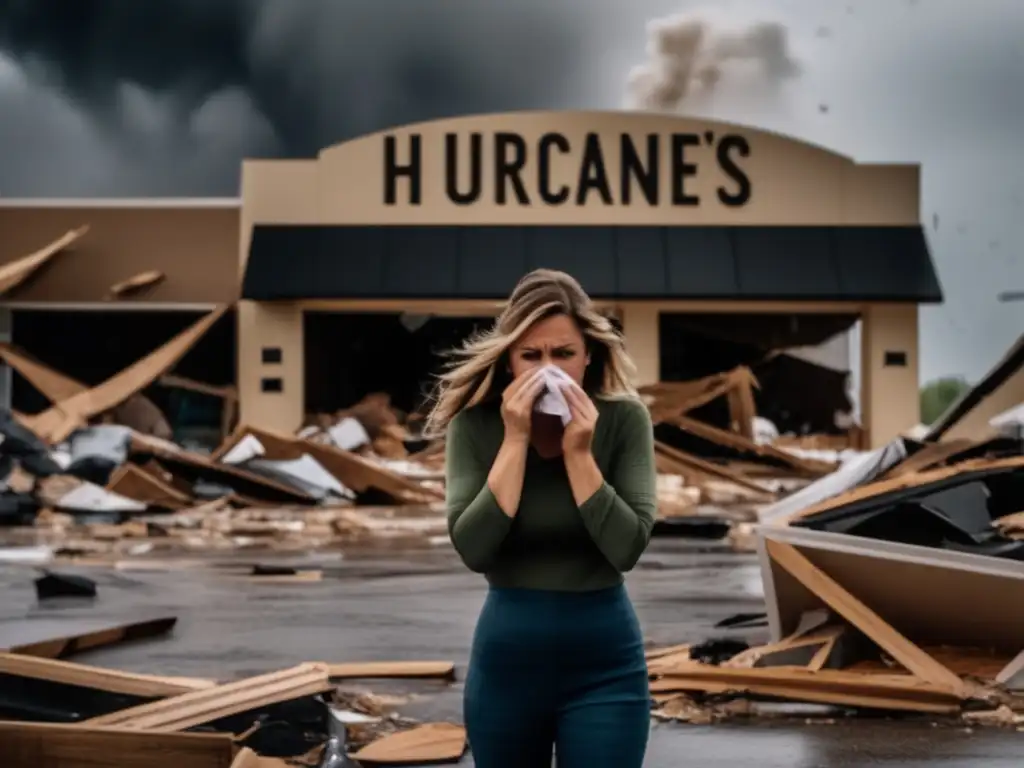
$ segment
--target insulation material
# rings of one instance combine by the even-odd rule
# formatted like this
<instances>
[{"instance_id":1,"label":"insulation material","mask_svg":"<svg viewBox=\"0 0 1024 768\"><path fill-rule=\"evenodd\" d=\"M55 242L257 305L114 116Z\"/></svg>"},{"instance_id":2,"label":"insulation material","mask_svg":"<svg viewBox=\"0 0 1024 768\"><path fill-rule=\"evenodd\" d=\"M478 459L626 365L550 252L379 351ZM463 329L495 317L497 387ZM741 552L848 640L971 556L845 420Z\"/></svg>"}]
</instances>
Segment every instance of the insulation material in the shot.
<instances>
[{"instance_id":1,"label":"insulation material","mask_svg":"<svg viewBox=\"0 0 1024 768\"><path fill-rule=\"evenodd\" d=\"M839 469L762 510L760 517L761 522L783 524L795 514L818 505L843 493L873 480L907 457L907 452L902 440L898 439L886 445L868 453L855 456L843 463Z\"/></svg>"},{"instance_id":2,"label":"insulation material","mask_svg":"<svg viewBox=\"0 0 1024 768\"><path fill-rule=\"evenodd\" d=\"M56 504L58 508L75 512L96 512L141 513L147 511L147 504L123 496L91 483L84 482L57 499Z\"/></svg>"}]
</instances>

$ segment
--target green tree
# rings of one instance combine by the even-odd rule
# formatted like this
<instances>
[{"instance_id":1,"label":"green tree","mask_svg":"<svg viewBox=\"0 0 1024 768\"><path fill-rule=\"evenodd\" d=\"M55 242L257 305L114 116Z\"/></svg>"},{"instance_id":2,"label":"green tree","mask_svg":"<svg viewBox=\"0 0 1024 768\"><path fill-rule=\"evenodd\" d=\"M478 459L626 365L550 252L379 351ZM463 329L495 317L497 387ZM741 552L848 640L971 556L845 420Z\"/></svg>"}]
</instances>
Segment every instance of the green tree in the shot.
<instances>
[{"instance_id":1,"label":"green tree","mask_svg":"<svg viewBox=\"0 0 1024 768\"><path fill-rule=\"evenodd\" d=\"M928 426L935 421L958 399L971 387L968 381L962 377L945 377L930 381L923 386L920 391L920 409L922 422Z\"/></svg>"}]
</instances>

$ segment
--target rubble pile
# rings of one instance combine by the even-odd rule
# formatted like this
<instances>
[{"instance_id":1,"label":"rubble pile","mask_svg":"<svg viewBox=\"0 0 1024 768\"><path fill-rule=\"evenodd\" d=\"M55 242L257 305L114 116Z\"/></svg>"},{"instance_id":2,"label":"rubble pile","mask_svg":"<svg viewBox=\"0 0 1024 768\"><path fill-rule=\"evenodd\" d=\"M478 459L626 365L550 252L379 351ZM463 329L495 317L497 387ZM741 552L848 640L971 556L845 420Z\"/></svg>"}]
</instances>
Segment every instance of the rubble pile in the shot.
<instances>
[{"instance_id":1,"label":"rubble pile","mask_svg":"<svg viewBox=\"0 0 1024 768\"><path fill-rule=\"evenodd\" d=\"M77 638L60 638L0 651L0 742L8 768L36 768L44 765L141 768L180 766L220 768L279 768L290 765L342 768L347 766L444 764L458 762L467 749L464 728L451 722L420 723L395 711L408 697L382 696L346 687L354 680L401 679L449 684L456 675L451 662L306 663L231 682L139 674L64 661L74 651L169 632L176 620L166 619L159 622L103 629Z\"/></svg>"},{"instance_id":2,"label":"rubble pile","mask_svg":"<svg viewBox=\"0 0 1024 768\"><path fill-rule=\"evenodd\" d=\"M304 550L369 538L428 538L443 534L443 453L427 446L422 462L408 451L413 441L385 396L373 395L331 419L318 418L293 436L235 425L237 394L232 388L211 386L174 376L168 371L221 315L225 308L209 314L158 349L96 387L89 387L52 369L10 345L0 345L0 358L54 403L40 414L0 413L0 471L4 484L0 497L0 523L9 542L49 545L57 557L106 558L247 548ZM172 431L164 416L140 391L150 384L191 389L223 400L223 442L212 452L172 442Z\"/></svg>"},{"instance_id":3,"label":"rubble pile","mask_svg":"<svg viewBox=\"0 0 1024 768\"><path fill-rule=\"evenodd\" d=\"M0 358L49 399L53 406L39 414L0 413L0 470L5 486L0 496L0 519L6 541L51 546L58 558L105 559L240 549L306 550L386 538L440 541L444 535L444 441L425 441L420 434L421 416L395 410L386 394L374 393L338 413L310 415L297 434L284 434L236 423L238 396L234 388L210 385L173 375L172 368L227 309L223 307L207 315L155 351L93 388L56 371L9 344L0 345ZM835 460L779 447L755 430L765 425L755 412L754 393L757 383L748 367L741 367L703 379L654 385L642 390L656 428L659 517L653 534L729 540L737 549L749 549L760 509L836 468ZM218 398L222 404L222 442L212 450L174 443L171 425L142 390L149 385L188 389ZM702 408L717 402L729 409L728 429L697 418Z\"/></svg>"},{"instance_id":4,"label":"rubble pile","mask_svg":"<svg viewBox=\"0 0 1024 768\"><path fill-rule=\"evenodd\" d=\"M211 456L118 425L98 424L77 429L64 444L51 448L8 414L1 414L0 432L5 438L0 454L8 463L6 487L0 497L0 519L9 527L6 538L51 546L59 557L119 556L241 549L307 550L372 536L411 536L420 538L444 534L443 479L437 471L408 459L386 460L372 453L343 449L320 433L308 437L281 435L240 426ZM358 421L340 422L342 429L363 430Z\"/></svg>"},{"instance_id":5,"label":"rubble pile","mask_svg":"<svg viewBox=\"0 0 1024 768\"><path fill-rule=\"evenodd\" d=\"M736 549L749 549L751 524L758 522L761 508L836 469L837 458L804 457L797 451L778 447L778 434L757 434L757 428L765 424L756 414L753 391L758 384L749 368L739 367L730 371L692 381L660 383L642 388L641 394L648 404L655 429L656 462L659 473L659 517L654 534L712 538L729 537ZM728 410L728 429L695 418L695 411L722 400Z\"/></svg>"},{"instance_id":6,"label":"rubble pile","mask_svg":"<svg viewBox=\"0 0 1024 768\"><path fill-rule=\"evenodd\" d=\"M653 696L660 702L659 718L699 722L779 712L766 702L788 702L786 712L829 718L846 711L903 712L955 716L973 725L1024 726L1024 625L1017 607L1024 598L1024 434L1012 414L1020 410L1024 341L1023 336L1001 362L933 424L871 452L846 453L836 469L758 511L759 524L748 529L747 541L759 554L767 612L760 616L738 616L717 625L722 634L701 643L650 651ZM820 442L779 440L775 447L821 449Z\"/></svg>"},{"instance_id":7,"label":"rubble pile","mask_svg":"<svg viewBox=\"0 0 1024 768\"><path fill-rule=\"evenodd\" d=\"M651 652L652 689L665 718L702 722L758 712L758 698L830 705L829 717L846 708L959 716L974 724L1024 725L1024 626L1016 607L1024 596L1024 546L1019 527L1024 507L1024 447L1019 439L998 436L985 439L922 443L904 438L848 463L834 473L765 509L756 534L768 611L763 618L770 631L770 642L760 645L722 636L698 645ZM750 621L737 623L737 629L750 629Z\"/></svg>"}]
</instances>

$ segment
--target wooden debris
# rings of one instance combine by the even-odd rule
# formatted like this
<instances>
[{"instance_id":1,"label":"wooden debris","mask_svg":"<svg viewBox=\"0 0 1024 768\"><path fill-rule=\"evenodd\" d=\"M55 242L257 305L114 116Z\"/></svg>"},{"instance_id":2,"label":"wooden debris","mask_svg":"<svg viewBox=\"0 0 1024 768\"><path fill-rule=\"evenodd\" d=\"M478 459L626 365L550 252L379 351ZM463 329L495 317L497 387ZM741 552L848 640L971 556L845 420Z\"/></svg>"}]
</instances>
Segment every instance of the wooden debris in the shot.
<instances>
[{"instance_id":1,"label":"wooden debris","mask_svg":"<svg viewBox=\"0 0 1024 768\"><path fill-rule=\"evenodd\" d=\"M737 668L707 665L692 662L687 666L679 666L672 672L651 682L652 693L700 692L707 693L743 693L775 697L797 701L816 702L865 708L951 714L961 711L961 699L945 686L936 686L906 675L864 674L838 670L811 670L788 667L762 668Z\"/></svg>"},{"instance_id":2,"label":"wooden debris","mask_svg":"<svg viewBox=\"0 0 1024 768\"><path fill-rule=\"evenodd\" d=\"M58 254L72 245L88 232L89 226L83 226L77 229L69 231L46 246L31 254L6 264L0 267L0 296L5 296L22 284Z\"/></svg>"},{"instance_id":3,"label":"wooden debris","mask_svg":"<svg viewBox=\"0 0 1024 768\"><path fill-rule=\"evenodd\" d=\"M152 286L161 282L166 278L165 274L157 270L151 270L138 273L114 284L110 287L107 298L112 299L124 298L125 296L133 294L144 288Z\"/></svg>"},{"instance_id":4,"label":"wooden debris","mask_svg":"<svg viewBox=\"0 0 1024 768\"><path fill-rule=\"evenodd\" d=\"M13 646L7 650L13 653L50 659L62 659L77 653L109 646L124 642L153 638L170 633L177 621L177 617L167 617L130 623L72 636L51 639Z\"/></svg>"},{"instance_id":5,"label":"wooden debris","mask_svg":"<svg viewBox=\"0 0 1024 768\"><path fill-rule=\"evenodd\" d=\"M141 435L132 435L132 453L154 456L162 466L169 468L173 472L186 473L194 477L203 476L209 478L222 477L226 485L242 485L252 487L253 491L279 502L306 504L312 504L316 501L303 491L283 483L228 464L219 463L199 454L187 451Z\"/></svg>"},{"instance_id":6,"label":"wooden debris","mask_svg":"<svg viewBox=\"0 0 1024 768\"><path fill-rule=\"evenodd\" d=\"M232 768L236 750L232 737L228 734L197 734L140 732L117 728L0 721L0 741L4 768L186 768Z\"/></svg>"},{"instance_id":7,"label":"wooden debris","mask_svg":"<svg viewBox=\"0 0 1024 768\"><path fill-rule=\"evenodd\" d=\"M942 665L901 635L863 603L844 589L829 576L819 569L791 545L769 539L765 544L769 556L828 605L891 655L909 671L936 688L946 688L961 700L969 695L969 688L957 675Z\"/></svg>"},{"instance_id":8,"label":"wooden debris","mask_svg":"<svg viewBox=\"0 0 1024 768\"><path fill-rule=\"evenodd\" d=\"M108 490L162 509L175 510L190 505L191 499L189 495L175 488L155 474L135 464L129 462L122 465L113 473L106 487Z\"/></svg>"},{"instance_id":9,"label":"wooden debris","mask_svg":"<svg viewBox=\"0 0 1024 768\"><path fill-rule=\"evenodd\" d=\"M656 455L660 454L664 458L677 465L685 468L682 472L694 471L700 475L718 478L734 484L758 497L767 499L774 498L773 494L767 489L742 475L727 468L671 447L660 442L656 441L655 446Z\"/></svg>"},{"instance_id":10,"label":"wooden debris","mask_svg":"<svg viewBox=\"0 0 1024 768\"><path fill-rule=\"evenodd\" d=\"M164 732L182 731L229 716L239 714L280 702L288 701L324 693L331 689L326 664L303 664L293 668L196 691L127 709L85 721L88 726L111 726L124 729Z\"/></svg>"},{"instance_id":11,"label":"wooden debris","mask_svg":"<svg viewBox=\"0 0 1024 768\"><path fill-rule=\"evenodd\" d=\"M372 662L353 662L329 664L328 671L330 679L436 679L450 681L455 680L455 666L453 662L439 661L374 661Z\"/></svg>"},{"instance_id":12,"label":"wooden debris","mask_svg":"<svg viewBox=\"0 0 1024 768\"><path fill-rule=\"evenodd\" d=\"M658 425L667 419L684 415L723 396L727 396L733 389L746 389L748 394L758 384L749 368L741 366L732 370L696 380L677 382L662 382L640 388L640 393L648 399L653 423ZM743 428L740 422L754 417L752 395L746 394L729 399L732 424L741 429L741 433L750 438L749 426Z\"/></svg>"},{"instance_id":13,"label":"wooden debris","mask_svg":"<svg viewBox=\"0 0 1024 768\"><path fill-rule=\"evenodd\" d=\"M465 728L451 723L429 723L401 732L386 736L364 747L351 755L353 759L364 765L416 765L454 763L460 760L466 751L467 745Z\"/></svg>"},{"instance_id":14,"label":"wooden debris","mask_svg":"<svg viewBox=\"0 0 1024 768\"><path fill-rule=\"evenodd\" d=\"M357 454L326 445L275 433L267 430L241 426L212 456L217 461L248 435L257 439L265 450L265 458L283 460L299 458L303 454L309 454L347 487L357 492L364 492L372 487L389 495L398 503L421 503L425 500L444 498L442 493L388 470Z\"/></svg>"},{"instance_id":15,"label":"wooden debris","mask_svg":"<svg viewBox=\"0 0 1024 768\"><path fill-rule=\"evenodd\" d=\"M60 401L50 409L36 416L28 417L27 426L42 439L52 444L66 439L71 432L87 423L89 419L115 407L148 386L174 365L228 310L230 306L223 306L205 316L192 326L157 349L101 384Z\"/></svg>"},{"instance_id":16,"label":"wooden debris","mask_svg":"<svg viewBox=\"0 0 1024 768\"><path fill-rule=\"evenodd\" d=\"M147 698L160 698L180 695L193 691L208 689L216 685L215 681L183 678L172 678L125 672L69 662L22 655L16 653L0 652L0 674L43 680L80 687Z\"/></svg>"},{"instance_id":17,"label":"wooden debris","mask_svg":"<svg viewBox=\"0 0 1024 768\"><path fill-rule=\"evenodd\" d=\"M1004 458L993 459L985 458L972 459L948 466L881 479L866 484L836 495L810 507L801 510L777 522L784 523L809 517L824 511L836 508L896 491L922 486L955 476L961 476L966 480L975 473L980 474L990 471L1024 467L1024 456L1012 456Z\"/></svg>"},{"instance_id":18,"label":"wooden debris","mask_svg":"<svg viewBox=\"0 0 1024 768\"><path fill-rule=\"evenodd\" d=\"M692 418L679 416L671 418L667 422L683 430L715 443L741 451L777 461L796 473L809 477L820 477L836 469L836 463L802 458L771 445L758 445L744 435L723 430Z\"/></svg>"}]
</instances>

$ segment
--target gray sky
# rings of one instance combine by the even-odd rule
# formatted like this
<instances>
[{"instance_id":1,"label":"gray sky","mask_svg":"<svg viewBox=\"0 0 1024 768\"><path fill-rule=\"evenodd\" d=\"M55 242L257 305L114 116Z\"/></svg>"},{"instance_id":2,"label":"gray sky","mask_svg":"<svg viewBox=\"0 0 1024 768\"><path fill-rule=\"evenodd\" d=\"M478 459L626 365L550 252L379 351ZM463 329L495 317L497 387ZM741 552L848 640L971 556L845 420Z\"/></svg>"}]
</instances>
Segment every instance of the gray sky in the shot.
<instances>
[{"instance_id":1,"label":"gray sky","mask_svg":"<svg viewBox=\"0 0 1024 768\"><path fill-rule=\"evenodd\" d=\"M1024 329L1024 302L998 304L995 294L1024 284L1024 151L1016 144L1024 134L1024 7L1021 0L758 0L744 4L677 0L507 0L499 5L473 0L153 0L144 4L109 2L87 19L61 0L37 0L0 7L0 193L9 196L235 195L239 160L246 156L308 155L321 146L390 125L459 113L529 108L623 107L628 72L644 60L647 20L678 12L704 10L726 29L766 19L783 23L803 73L780 87L744 71L725 79L710 99L696 99L684 107L689 113L763 126L829 146L863 161L918 161L924 165L922 209L947 301L922 313L922 377L982 374Z\"/></svg>"}]
</instances>

